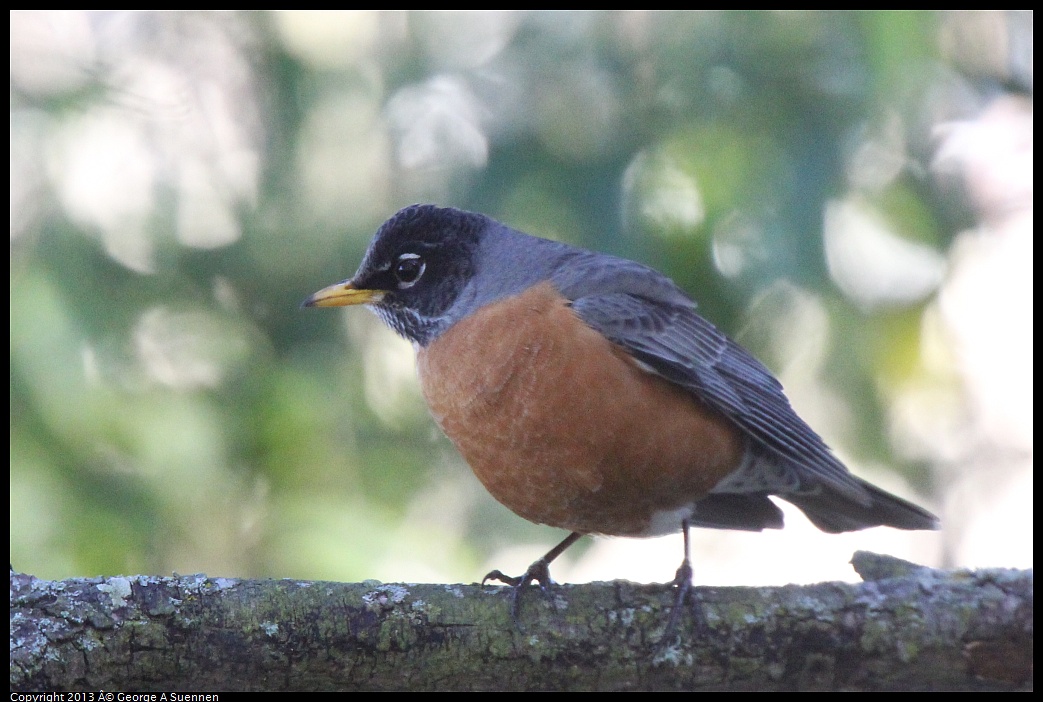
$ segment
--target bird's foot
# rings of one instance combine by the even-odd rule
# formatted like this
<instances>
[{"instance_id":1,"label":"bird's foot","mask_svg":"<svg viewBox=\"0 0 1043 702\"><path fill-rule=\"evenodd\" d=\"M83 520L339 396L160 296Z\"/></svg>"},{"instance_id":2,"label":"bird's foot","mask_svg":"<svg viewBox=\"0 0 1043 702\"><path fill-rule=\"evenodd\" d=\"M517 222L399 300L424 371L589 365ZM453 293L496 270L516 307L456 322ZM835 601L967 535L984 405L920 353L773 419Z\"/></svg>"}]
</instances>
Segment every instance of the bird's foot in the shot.
<instances>
[{"instance_id":1,"label":"bird's foot","mask_svg":"<svg viewBox=\"0 0 1043 702\"><path fill-rule=\"evenodd\" d=\"M662 637L660 641L660 647L666 647L672 642L683 613L688 596L692 589L692 581L693 571L689 559L686 557L676 572L674 579L668 584L676 588L676 593L674 603Z\"/></svg>"},{"instance_id":2,"label":"bird's foot","mask_svg":"<svg viewBox=\"0 0 1043 702\"><path fill-rule=\"evenodd\" d=\"M497 570L493 570L482 579L483 586L490 580L504 583L512 588L510 614L515 627L522 628L518 616L520 609L521 592L532 582L537 583L542 591L546 594L549 586L553 584L549 571L549 563L545 556L531 564L524 574L516 577L508 576Z\"/></svg>"}]
</instances>

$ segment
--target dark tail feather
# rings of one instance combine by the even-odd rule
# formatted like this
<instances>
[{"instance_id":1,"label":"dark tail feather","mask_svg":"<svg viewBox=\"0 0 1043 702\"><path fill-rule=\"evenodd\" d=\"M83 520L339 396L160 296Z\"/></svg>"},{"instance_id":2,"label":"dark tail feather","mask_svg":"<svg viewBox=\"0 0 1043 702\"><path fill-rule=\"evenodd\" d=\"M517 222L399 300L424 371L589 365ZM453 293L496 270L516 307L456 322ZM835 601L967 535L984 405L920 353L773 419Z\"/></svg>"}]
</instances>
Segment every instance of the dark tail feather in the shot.
<instances>
[{"instance_id":1,"label":"dark tail feather","mask_svg":"<svg viewBox=\"0 0 1043 702\"><path fill-rule=\"evenodd\" d=\"M711 494L696 503L694 514L688 522L694 527L758 531L765 529L781 529L784 524L782 511L764 494Z\"/></svg>"},{"instance_id":2,"label":"dark tail feather","mask_svg":"<svg viewBox=\"0 0 1043 702\"><path fill-rule=\"evenodd\" d=\"M934 530L939 528L939 520L932 513L864 481L858 480L870 498L869 504L863 504L828 488L817 494L793 494L780 496L802 510L817 528L829 533L852 531L878 526L886 526L906 530Z\"/></svg>"}]
</instances>

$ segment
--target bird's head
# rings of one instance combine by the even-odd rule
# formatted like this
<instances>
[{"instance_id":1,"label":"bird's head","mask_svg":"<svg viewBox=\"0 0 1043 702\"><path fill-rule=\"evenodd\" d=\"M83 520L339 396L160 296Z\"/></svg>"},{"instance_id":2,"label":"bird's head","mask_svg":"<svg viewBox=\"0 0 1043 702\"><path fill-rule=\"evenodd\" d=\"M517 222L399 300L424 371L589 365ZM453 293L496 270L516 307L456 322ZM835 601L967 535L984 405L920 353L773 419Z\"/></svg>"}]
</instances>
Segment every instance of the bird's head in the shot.
<instances>
[{"instance_id":1,"label":"bird's head","mask_svg":"<svg viewBox=\"0 0 1043 702\"><path fill-rule=\"evenodd\" d=\"M301 303L307 307L365 305L377 313L385 323L407 339L424 346L456 321L450 311L473 277L481 235L492 221L482 215L430 205L413 205L398 212L382 225L374 237L356 273L350 278L319 290Z\"/></svg>"}]
</instances>

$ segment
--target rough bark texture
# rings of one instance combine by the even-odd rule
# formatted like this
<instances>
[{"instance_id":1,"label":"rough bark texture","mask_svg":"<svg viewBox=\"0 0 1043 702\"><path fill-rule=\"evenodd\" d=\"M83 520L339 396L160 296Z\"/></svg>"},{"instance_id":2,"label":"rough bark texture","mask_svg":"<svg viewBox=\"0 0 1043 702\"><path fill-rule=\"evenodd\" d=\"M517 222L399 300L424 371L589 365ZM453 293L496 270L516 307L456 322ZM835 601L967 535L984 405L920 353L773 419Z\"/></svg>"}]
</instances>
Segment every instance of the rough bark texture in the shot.
<instances>
[{"instance_id":1,"label":"rough bark texture","mask_svg":"<svg viewBox=\"0 0 1043 702\"><path fill-rule=\"evenodd\" d=\"M660 641L674 596L667 588L620 582L556 586L549 595L526 591L518 628L511 622L506 589L471 585L427 585L237 580L202 576L89 578L49 583L24 574L11 574L11 689L21 691L384 690L778 690L1031 689L1033 649L1033 572L1000 570L942 572L860 552L854 562L866 583L754 588L697 588L677 633L669 643Z\"/></svg>"}]
</instances>

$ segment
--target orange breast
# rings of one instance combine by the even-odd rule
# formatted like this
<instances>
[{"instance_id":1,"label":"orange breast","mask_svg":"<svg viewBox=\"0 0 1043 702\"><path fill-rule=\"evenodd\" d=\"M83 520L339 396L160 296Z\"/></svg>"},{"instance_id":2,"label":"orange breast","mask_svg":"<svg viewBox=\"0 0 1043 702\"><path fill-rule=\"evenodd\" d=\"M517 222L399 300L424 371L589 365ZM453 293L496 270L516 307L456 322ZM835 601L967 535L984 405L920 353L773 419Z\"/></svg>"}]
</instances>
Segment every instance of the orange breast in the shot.
<instances>
[{"instance_id":1,"label":"orange breast","mask_svg":"<svg viewBox=\"0 0 1043 702\"><path fill-rule=\"evenodd\" d=\"M418 354L421 386L433 415L491 494L512 511L531 521L586 533L637 535L647 533L655 513L680 509L700 498L738 465L743 451L741 433L723 417L701 405L689 393L638 366L626 353L580 321L552 285L543 284L515 297L487 307L459 322Z\"/></svg>"}]
</instances>

